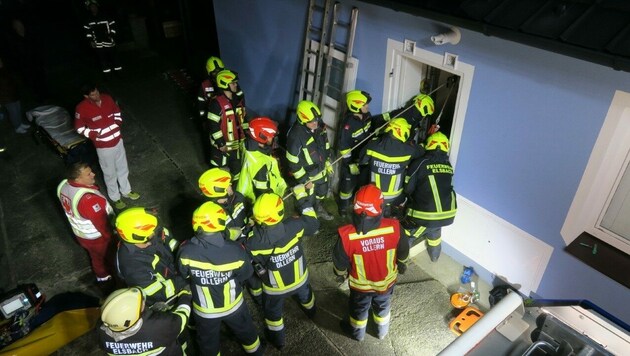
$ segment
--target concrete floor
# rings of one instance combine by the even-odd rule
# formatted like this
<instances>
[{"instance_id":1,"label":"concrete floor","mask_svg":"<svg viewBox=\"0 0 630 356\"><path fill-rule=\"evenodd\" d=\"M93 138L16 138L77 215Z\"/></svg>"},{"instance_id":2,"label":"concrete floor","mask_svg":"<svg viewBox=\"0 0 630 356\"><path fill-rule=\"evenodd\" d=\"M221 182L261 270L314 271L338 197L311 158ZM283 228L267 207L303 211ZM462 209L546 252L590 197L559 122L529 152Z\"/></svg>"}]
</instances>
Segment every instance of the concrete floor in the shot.
<instances>
[{"instance_id":1,"label":"concrete floor","mask_svg":"<svg viewBox=\"0 0 630 356\"><path fill-rule=\"evenodd\" d=\"M51 74L52 88L58 92L60 98L50 103L65 105L71 112L81 97L75 88L76 73L87 73L101 82L104 91L111 92L123 110L124 125L122 129L130 167L130 180L134 190L143 194L137 205L158 207L163 224L170 228L179 240L191 236L190 219L193 210L204 200L197 188L197 178L207 168L202 151L202 139L197 126L193 97L168 77L165 73L178 67L157 57L154 52L126 52L124 71L108 77L100 77L85 62L77 61ZM305 245L319 312L314 322L306 318L294 302L286 302L285 318L288 338L286 348L281 353L270 346L266 354L355 355L435 355L456 337L448 328L448 322L457 314L449 304L449 292L455 290L463 267L444 254L437 263L431 263L422 247L413 248L413 262L405 275L401 276L395 290L390 334L382 341L370 336L360 343L352 340L342 334L337 322L346 315L348 289L336 285L332 277L331 250L336 238L335 231L340 221L324 222L319 235L306 238ZM0 277L1 286L6 289L17 283L35 282L49 297L61 292L76 290L98 296L86 253L75 242L55 195L56 187L63 177L63 162L46 142L38 142L31 134L19 135L13 133L6 121L0 123L0 133L8 145L8 150L0 156L0 231L3 245L0 266L5 273ZM78 355L101 354L96 345L95 332L90 332L58 351L56 355ZM225 333L222 346L224 355L241 354L239 345ZM262 312L248 300L248 304L261 333L263 329ZM488 285L481 285L481 302L486 302ZM265 109L253 108L261 113Z\"/></svg>"}]
</instances>

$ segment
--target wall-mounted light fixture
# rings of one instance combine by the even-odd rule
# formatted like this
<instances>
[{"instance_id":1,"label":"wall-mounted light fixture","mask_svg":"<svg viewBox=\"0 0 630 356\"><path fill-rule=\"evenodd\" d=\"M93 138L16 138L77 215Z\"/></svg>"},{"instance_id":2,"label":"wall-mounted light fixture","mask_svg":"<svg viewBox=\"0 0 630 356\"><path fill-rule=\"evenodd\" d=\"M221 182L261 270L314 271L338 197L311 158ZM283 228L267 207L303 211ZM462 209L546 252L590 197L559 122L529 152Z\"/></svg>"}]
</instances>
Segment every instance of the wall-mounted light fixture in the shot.
<instances>
[{"instance_id":1,"label":"wall-mounted light fixture","mask_svg":"<svg viewBox=\"0 0 630 356\"><path fill-rule=\"evenodd\" d=\"M442 34L431 36L431 41L437 45L441 45L449 43L455 45L459 43L461 39L461 33L459 29L455 27L451 27L450 31Z\"/></svg>"}]
</instances>

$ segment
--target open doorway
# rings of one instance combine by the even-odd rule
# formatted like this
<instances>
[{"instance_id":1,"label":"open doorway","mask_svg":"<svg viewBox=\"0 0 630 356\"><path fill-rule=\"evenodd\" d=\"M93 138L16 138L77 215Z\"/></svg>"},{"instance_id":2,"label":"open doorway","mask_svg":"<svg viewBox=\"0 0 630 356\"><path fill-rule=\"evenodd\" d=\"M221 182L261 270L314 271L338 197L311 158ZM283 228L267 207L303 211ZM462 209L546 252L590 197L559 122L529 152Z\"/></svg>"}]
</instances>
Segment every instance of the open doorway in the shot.
<instances>
[{"instance_id":1,"label":"open doorway","mask_svg":"<svg viewBox=\"0 0 630 356\"><path fill-rule=\"evenodd\" d=\"M435 111L432 118L432 122L439 120L440 131L447 135L451 142L451 148L450 157L452 165L456 165L457 157L473 75L474 67L465 63L459 62L454 65L445 65L442 56L416 47L413 53L405 52L403 43L389 39L388 43L386 67L384 79L383 111L389 111L407 105L408 100L421 92L426 94L430 93L435 102ZM453 83L448 85L449 77Z\"/></svg>"}]
</instances>

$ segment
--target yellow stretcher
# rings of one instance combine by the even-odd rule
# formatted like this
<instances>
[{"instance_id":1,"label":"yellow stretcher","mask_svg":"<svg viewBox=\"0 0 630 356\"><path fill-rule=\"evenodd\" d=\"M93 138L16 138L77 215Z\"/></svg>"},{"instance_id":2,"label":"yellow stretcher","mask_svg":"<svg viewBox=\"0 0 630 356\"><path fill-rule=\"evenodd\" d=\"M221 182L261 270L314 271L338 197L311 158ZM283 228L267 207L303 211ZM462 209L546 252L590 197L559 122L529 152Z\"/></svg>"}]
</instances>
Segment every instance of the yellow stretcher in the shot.
<instances>
[{"instance_id":1,"label":"yellow stretcher","mask_svg":"<svg viewBox=\"0 0 630 356\"><path fill-rule=\"evenodd\" d=\"M100 316L100 308L96 307L63 311L57 314L24 337L20 339L0 350L0 356L13 356L21 355L28 356L49 355L78 337L86 333L95 327Z\"/></svg>"}]
</instances>

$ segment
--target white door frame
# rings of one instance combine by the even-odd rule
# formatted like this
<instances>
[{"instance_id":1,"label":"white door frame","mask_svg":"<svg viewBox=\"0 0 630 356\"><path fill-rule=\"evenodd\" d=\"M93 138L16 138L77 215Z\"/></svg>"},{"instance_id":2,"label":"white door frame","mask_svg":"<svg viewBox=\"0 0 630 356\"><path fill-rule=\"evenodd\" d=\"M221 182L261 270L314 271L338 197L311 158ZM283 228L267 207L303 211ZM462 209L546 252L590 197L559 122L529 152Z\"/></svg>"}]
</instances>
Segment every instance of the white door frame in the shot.
<instances>
[{"instance_id":1,"label":"white door frame","mask_svg":"<svg viewBox=\"0 0 630 356\"><path fill-rule=\"evenodd\" d=\"M459 88L450 136L451 150L449 154L450 160L454 168L456 166L461 137L463 130L467 107L472 85L474 70L474 66L458 61L456 68L448 67L444 65L444 57L429 51L424 50L416 47L413 53L404 52L404 43L388 38L387 47L386 68L384 76L384 87L382 107L383 112L389 111L397 108L403 102L410 98L401 98L398 92L398 84L401 78L402 57L432 66L439 69L460 76Z\"/></svg>"}]
</instances>

